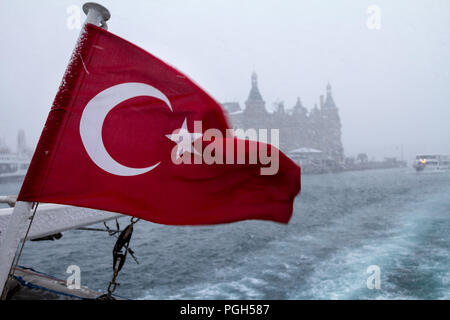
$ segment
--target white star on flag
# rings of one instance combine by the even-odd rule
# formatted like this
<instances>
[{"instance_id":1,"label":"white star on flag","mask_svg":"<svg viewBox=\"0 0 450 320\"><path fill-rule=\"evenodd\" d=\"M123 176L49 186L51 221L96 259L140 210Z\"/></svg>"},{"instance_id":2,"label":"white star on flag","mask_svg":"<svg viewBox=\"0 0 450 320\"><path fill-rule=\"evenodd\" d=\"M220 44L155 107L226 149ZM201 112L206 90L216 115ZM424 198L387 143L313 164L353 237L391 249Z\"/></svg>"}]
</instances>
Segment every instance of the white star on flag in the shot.
<instances>
[{"instance_id":1,"label":"white star on flag","mask_svg":"<svg viewBox=\"0 0 450 320\"><path fill-rule=\"evenodd\" d=\"M202 137L204 135L201 133L190 133L187 128L187 119L186 117L181 127L173 132L179 131L176 133L170 134L165 136L177 144L177 159L179 159L184 152L188 152L196 154L201 155L193 146L194 141Z\"/></svg>"}]
</instances>

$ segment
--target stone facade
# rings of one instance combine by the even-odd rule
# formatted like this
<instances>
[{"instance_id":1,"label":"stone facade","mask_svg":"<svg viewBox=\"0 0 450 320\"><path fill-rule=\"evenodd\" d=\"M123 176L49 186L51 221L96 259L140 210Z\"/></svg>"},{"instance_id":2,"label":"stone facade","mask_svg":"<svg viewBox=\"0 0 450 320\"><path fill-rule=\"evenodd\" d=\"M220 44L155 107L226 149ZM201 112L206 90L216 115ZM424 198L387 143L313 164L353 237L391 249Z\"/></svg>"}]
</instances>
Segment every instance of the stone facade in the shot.
<instances>
[{"instance_id":1,"label":"stone facade","mask_svg":"<svg viewBox=\"0 0 450 320\"><path fill-rule=\"evenodd\" d=\"M258 88L257 74L253 73L251 79L251 88L248 99L245 103L246 108L242 110L238 102L223 103L222 105L227 112L230 120L234 128L239 128L246 129L253 128L258 129L263 128L267 129L276 128L280 130L280 149L286 153L299 148L313 148L323 151L329 159L341 164L344 157L341 139L341 124L338 110L332 96L332 89L329 83L326 88L326 97L320 96L320 107L315 106L311 111L306 110L299 97L294 107L286 111L283 103L279 103L276 111L271 113L267 111L265 102Z\"/></svg>"}]
</instances>

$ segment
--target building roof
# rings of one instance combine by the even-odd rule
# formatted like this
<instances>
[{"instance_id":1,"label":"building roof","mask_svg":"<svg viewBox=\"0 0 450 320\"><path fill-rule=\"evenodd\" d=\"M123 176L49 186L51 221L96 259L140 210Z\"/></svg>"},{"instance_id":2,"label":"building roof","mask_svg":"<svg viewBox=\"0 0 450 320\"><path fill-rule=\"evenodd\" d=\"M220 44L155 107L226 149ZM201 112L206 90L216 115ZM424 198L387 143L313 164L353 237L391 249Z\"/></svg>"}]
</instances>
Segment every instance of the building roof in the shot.
<instances>
[{"instance_id":1,"label":"building roof","mask_svg":"<svg viewBox=\"0 0 450 320\"><path fill-rule=\"evenodd\" d=\"M226 102L221 104L222 106L225 110L226 111L231 114L242 110L238 102Z\"/></svg>"}]
</instances>

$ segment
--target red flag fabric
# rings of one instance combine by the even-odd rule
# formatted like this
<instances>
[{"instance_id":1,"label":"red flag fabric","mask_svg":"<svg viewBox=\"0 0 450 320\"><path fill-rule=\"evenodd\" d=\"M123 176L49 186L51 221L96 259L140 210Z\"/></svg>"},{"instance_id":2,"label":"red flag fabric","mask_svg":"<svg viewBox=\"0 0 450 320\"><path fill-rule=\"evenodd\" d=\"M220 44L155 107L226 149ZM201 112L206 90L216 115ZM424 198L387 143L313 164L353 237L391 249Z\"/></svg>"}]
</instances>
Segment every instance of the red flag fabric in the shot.
<instances>
[{"instance_id":1,"label":"red flag fabric","mask_svg":"<svg viewBox=\"0 0 450 320\"><path fill-rule=\"evenodd\" d=\"M220 105L186 76L157 58L129 42L91 24L87 24L75 50L49 115L19 195L18 200L74 205L122 213L158 223L173 225L191 225L223 223L248 219L261 219L287 223L292 215L294 198L300 192L300 168L274 147L258 142L244 141L245 149L237 147L241 140L226 135L229 126ZM269 149L269 154L279 153L276 174L265 175L260 172L267 164L262 161L239 163L239 159L250 159L258 150ZM207 150L216 161L212 163L199 162ZM216 133L209 140L204 138L211 129ZM201 123L200 130L195 123Z\"/></svg>"}]
</instances>

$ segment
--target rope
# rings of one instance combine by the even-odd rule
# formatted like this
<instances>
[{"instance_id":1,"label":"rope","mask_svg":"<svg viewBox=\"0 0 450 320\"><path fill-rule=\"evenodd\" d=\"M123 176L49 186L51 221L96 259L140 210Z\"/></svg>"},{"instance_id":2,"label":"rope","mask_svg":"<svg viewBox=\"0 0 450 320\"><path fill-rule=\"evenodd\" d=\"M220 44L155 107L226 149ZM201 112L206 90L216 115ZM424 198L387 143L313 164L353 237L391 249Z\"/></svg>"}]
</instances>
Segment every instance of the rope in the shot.
<instances>
[{"instance_id":1,"label":"rope","mask_svg":"<svg viewBox=\"0 0 450 320\"><path fill-rule=\"evenodd\" d=\"M120 230L120 227L117 219L115 219L116 225L117 230L113 230L105 223L107 222L103 222L105 229L96 228L82 227L76 229L78 230L89 231L106 232L111 236L118 238L117 234L122 232L125 230ZM134 252L132 249L127 247L126 249L131 256L138 265L140 263L134 254ZM136 219L138 220L131 220L133 225L141 219Z\"/></svg>"},{"instance_id":2,"label":"rope","mask_svg":"<svg viewBox=\"0 0 450 320\"><path fill-rule=\"evenodd\" d=\"M80 227L75 230L89 231L106 232L108 232L111 236L121 232L124 230L111 231L106 229L96 228L82 227Z\"/></svg>"},{"instance_id":3,"label":"rope","mask_svg":"<svg viewBox=\"0 0 450 320\"><path fill-rule=\"evenodd\" d=\"M115 234L123 231L124 230L120 231L120 228L117 217L115 220L116 224L116 229L118 230L111 230L108 225L104 221L103 223L106 229L110 236L116 235Z\"/></svg>"}]
</instances>

